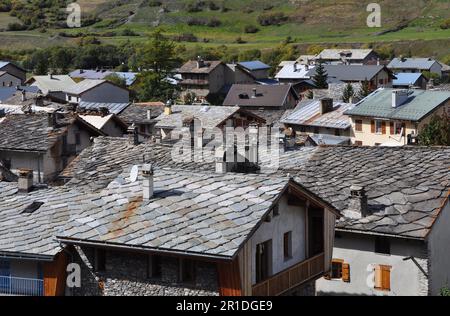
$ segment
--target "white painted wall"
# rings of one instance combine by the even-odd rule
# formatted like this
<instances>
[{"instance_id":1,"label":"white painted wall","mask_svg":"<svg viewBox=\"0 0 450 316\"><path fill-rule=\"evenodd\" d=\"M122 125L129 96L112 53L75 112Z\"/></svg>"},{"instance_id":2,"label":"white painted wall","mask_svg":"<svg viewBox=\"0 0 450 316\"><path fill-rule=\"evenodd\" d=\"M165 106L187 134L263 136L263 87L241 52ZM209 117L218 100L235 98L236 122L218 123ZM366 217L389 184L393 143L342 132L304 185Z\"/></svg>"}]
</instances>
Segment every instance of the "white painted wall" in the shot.
<instances>
[{"instance_id":1,"label":"white painted wall","mask_svg":"<svg viewBox=\"0 0 450 316\"><path fill-rule=\"evenodd\" d=\"M450 287L450 212L450 203L448 202L435 222L428 238L428 248L430 259L430 295L439 295L440 290L444 287Z\"/></svg>"},{"instance_id":2,"label":"white painted wall","mask_svg":"<svg viewBox=\"0 0 450 316\"><path fill-rule=\"evenodd\" d=\"M306 239L305 241L306 214L305 209L301 207L288 205L288 199L286 194L279 200L279 215L272 218L271 222L264 222L256 231L250 240L252 257L252 284L256 284L256 248L258 244L272 240L272 275L282 271L306 259ZM286 261L284 259L284 255L283 238L285 233L292 230L292 258Z\"/></svg>"},{"instance_id":3,"label":"white painted wall","mask_svg":"<svg viewBox=\"0 0 450 316\"><path fill-rule=\"evenodd\" d=\"M337 280L325 280L323 277L316 282L316 287L318 295L370 295L409 296L428 295L428 279L412 260L402 260L412 255L425 272L428 273L428 262L426 254L426 247L425 243L420 241L395 238L391 238L391 255L380 254L374 253L375 243L375 237L367 235L338 233L341 237L335 239L335 246L333 250L333 259L341 259L350 264L350 283L343 282L341 279ZM385 292L374 289L373 285L374 277L374 266L379 264L392 266L391 275L391 292Z\"/></svg>"}]
</instances>

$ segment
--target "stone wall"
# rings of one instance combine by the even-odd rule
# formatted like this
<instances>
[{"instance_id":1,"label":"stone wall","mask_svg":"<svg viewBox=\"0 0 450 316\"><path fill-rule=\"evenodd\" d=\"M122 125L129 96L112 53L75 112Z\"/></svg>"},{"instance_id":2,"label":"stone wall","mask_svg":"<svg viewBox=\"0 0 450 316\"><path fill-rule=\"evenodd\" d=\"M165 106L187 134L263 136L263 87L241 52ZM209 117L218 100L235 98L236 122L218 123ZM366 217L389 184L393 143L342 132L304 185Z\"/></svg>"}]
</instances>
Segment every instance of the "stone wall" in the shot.
<instances>
[{"instance_id":1,"label":"stone wall","mask_svg":"<svg viewBox=\"0 0 450 316\"><path fill-rule=\"evenodd\" d=\"M146 254L110 251L106 251L105 271L99 272L94 272L94 250L91 248L79 248L75 256L77 262L81 263L81 288L74 291L72 295L91 296L96 296L100 295L107 296L217 296L219 292L216 267L215 263L201 262L197 261L195 265L195 282L191 283L181 283L178 281L179 259L174 257L162 257L162 272L160 278L149 278L147 272L148 262L148 258Z\"/></svg>"}]
</instances>

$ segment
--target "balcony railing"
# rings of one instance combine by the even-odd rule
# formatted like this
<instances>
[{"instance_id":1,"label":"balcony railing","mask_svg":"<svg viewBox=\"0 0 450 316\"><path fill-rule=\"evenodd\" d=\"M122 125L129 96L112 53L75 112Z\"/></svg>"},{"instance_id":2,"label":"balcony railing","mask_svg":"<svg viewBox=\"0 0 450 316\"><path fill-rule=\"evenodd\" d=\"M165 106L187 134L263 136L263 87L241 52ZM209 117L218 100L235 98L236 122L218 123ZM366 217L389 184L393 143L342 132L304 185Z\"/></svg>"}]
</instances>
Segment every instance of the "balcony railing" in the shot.
<instances>
[{"instance_id":1,"label":"balcony railing","mask_svg":"<svg viewBox=\"0 0 450 316\"><path fill-rule=\"evenodd\" d=\"M292 267L280 272L266 280L257 284L252 287L252 296L275 296L280 295L292 289L313 278L321 275L324 271L324 254L322 253L318 255L299 263Z\"/></svg>"},{"instance_id":2,"label":"balcony railing","mask_svg":"<svg viewBox=\"0 0 450 316\"><path fill-rule=\"evenodd\" d=\"M38 279L20 278L5 276L0 276L0 295L25 296L44 296L44 284L43 280Z\"/></svg>"}]
</instances>

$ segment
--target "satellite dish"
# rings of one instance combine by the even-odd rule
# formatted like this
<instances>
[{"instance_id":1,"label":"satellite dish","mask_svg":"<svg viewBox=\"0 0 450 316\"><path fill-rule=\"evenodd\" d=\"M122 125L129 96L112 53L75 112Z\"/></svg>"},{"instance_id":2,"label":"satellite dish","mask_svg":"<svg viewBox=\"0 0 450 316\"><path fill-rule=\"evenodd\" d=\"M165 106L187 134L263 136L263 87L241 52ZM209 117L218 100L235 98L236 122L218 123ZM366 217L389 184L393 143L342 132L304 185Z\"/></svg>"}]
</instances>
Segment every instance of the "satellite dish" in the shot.
<instances>
[{"instance_id":1,"label":"satellite dish","mask_svg":"<svg viewBox=\"0 0 450 316\"><path fill-rule=\"evenodd\" d=\"M132 183L137 181L138 175L139 169L138 171L138 166L136 165L134 166L133 166L130 172L130 178L129 178Z\"/></svg>"}]
</instances>

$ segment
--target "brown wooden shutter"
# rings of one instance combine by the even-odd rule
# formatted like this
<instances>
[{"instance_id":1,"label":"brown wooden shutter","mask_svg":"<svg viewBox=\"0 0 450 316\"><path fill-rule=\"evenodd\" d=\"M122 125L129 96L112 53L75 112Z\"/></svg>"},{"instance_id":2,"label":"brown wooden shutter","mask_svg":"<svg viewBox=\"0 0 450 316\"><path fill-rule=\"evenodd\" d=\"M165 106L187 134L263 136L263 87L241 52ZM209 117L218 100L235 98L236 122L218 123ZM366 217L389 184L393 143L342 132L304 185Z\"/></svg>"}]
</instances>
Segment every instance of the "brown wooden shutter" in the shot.
<instances>
[{"instance_id":1,"label":"brown wooden shutter","mask_svg":"<svg viewBox=\"0 0 450 316\"><path fill-rule=\"evenodd\" d=\"M382 273L381 266L377 265L375 268L375 288L378 289L382 289Z\"/></svg>"},{"instance_id":2,"label":"brown wooden shutter","mask_svg":"<svg viewBox=\"0 0 450 316\"><path fill-rule=\"evenodd\" d=\"M386 133L386 122L384 121L381 122L382 128L382 134L385 135Z\"/></svg>"},{"instance_id":3,"label":"brown wooden shutter","mask_svg":"<svg viewBox=\"0 0 450 316\"><path fill-rule=\"evenodd\" d=\"M371 133L375 133L376 129L375 128L375 122L373 119L371 122Z\"/></svg>"},{"instance_id":4,"label":"brown wooden shutter","mask_svg":"<svg viewBox=\"0 0 450 316\"><path fill-rule=\"evenodd\" d=\"M382 274L382 289L386 291L390 291L391 287L390 280L390 275L391 267L389 266L381 266Z\"/></svg>"},{"instance_id":5,"label":"brown wooden shutter","mask_svg":"<svg viewBox=\"0 0 450 316\"><path fill-rule=\"evenodd\" d=\"M395 135L395 129L394 122L390 122L390 133L391 135Z\"/></svg>"},{"instance_id":6,"label":"brown wooden shutter","mask_svg":"<svg viewBox=\"0 0 450 316\"><path fill-rule=\"evenodd\" d=\"M342 280L345 282L350 282L350 265L347 263L343 263L342 266Z\"/></svg>"}]
</instances>

